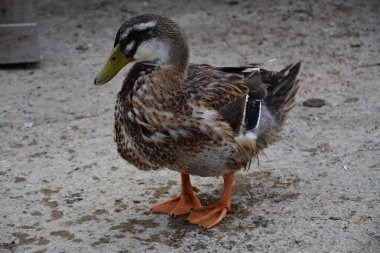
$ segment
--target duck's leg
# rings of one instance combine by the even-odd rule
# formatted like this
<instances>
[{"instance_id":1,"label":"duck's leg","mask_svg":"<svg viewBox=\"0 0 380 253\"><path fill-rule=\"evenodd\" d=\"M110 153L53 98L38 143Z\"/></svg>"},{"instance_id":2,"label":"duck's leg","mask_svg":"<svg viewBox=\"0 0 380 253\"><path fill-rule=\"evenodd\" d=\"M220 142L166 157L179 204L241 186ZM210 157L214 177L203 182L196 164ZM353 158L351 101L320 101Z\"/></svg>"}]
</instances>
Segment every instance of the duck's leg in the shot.
<instances>
[{"instance_id":1,"label":"duck's leg","mask_svg":"<svg viewBox=\"0 0 380 253\"><path fill-rule=\"evenodd\" d=\"M194 224L198 224L205 228L209 228L217 224L227 215L227 211L230 209L231 203L231 197L232 189L234 178L234 173L232 172L224 176L224 191L220 201L216 204L209 206L204 206L193 209L188 217L189 221Z\"/></svg>"},{"instance_id":2,"label":"duck's leg","mask_svg":"<svg viewBox=\"0 0 380 253\"><path fill-rule=\"evenodd\" d=\"M195 193L198 192L198 188L192 187L190 180L190 175L183 173L181 173L181 194L177 197L164 202L157 205L152 208L152 212L156 212L165 213L175 216L184 214L188 214L193 208L200 207L201 204Z\"/></svg>"}]
</instances>

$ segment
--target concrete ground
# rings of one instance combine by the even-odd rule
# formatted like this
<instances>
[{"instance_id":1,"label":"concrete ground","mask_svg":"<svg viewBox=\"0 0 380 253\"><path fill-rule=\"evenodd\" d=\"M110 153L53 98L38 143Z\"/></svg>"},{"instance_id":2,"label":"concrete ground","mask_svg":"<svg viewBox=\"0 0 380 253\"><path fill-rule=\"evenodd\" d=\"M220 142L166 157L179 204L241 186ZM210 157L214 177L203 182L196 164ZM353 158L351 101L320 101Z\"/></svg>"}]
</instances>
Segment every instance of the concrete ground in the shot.
<instances>
[{"instance_id":1,"label":"concrete ground","mask_svg":"<svg viewBox=\"0 0 380 253\"><path fill-rule=\"evenodd\" d=\"M380 252L380 100L380 46L380 7L378 1L298 1L294 0L280 1L109 1L60 1L42 0L36 2L42 58L39 66L1 66L0 73L0 252L240 252ZM159 13L169 16L179 23L189 35L192 62L220 65L232 65L280 59L264 67L276 69L302 59L301 84L297 105L291 113L281 139L261 156L259 165L255 162L249 170L239 173L234 188L232 210L221 224L208 230L189 224L183 216L175 218L149 213L152 205L177 195L180 189L179 174L164 169L158 172L140 172L118 156L112 136L114 103L125 74L120 74L107 85L98 88L93 85L94 78L109 54L116 31L125 19L143 13ZM216 202L221 193L222 179L193 177L193 182L201 191L199 196L204 204ZM302 104L310 98L322 98L326 104L321 107L310 107Z\"/></svg>"}]
</instances>

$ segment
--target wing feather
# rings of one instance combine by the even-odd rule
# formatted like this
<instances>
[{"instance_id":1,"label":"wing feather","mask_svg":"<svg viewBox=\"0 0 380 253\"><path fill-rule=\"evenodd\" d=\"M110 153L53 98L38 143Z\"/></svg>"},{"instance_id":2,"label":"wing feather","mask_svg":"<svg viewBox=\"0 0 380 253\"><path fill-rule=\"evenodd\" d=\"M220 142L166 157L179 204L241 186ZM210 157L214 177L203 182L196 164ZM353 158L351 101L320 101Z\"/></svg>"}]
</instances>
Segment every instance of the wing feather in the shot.
<instances>
[{"instance_id":1,"label":"wing feather","mask_svg":"<svg viewBox=\"0 0 380 253\"><path fill-rule=\"evenodd\" d=\"M195 100L204 102L210 107L217 110L233 101L237 98L245 98L250 89L247 86L243 85L244 79L242 75L233 74L221 72L208 65L195 65L191 64L189 68L186 84L190 93Z\"/></svg>"}]
</instances>

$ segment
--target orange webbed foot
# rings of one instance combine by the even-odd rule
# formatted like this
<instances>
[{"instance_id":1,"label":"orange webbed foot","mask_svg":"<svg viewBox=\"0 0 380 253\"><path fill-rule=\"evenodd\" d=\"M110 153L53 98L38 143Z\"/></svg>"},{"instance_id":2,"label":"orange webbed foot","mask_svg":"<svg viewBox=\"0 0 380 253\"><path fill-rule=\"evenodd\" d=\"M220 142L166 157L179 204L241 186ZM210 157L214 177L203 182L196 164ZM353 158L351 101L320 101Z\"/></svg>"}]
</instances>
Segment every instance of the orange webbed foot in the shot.
<instances>
[{"instance_id":1,"label":"orange webbed foot","mask_svg":"<svg viewBox=\"0 0 380 253\"><path fill-rule=\"evenodd\" d=\"M205 228L210 228L216 225L222 221L226 216L229 208L225 205L220 203L209 206L204 206L196 208L193 209L188 217L188 219L191 223L200 225L201 226Z\"/></svg>"},{"instance_id":2,"label":"orange webbed foot","mask_svg":"<svg viewBox=\"0 0 380 253\"><path fill-rule=\"evenodd\" d=\"M196 208L201 207L201 203L197 197L196 197L195 193L199 191L197 188L193 187L192 186L192 190L183 192L179 196L164 202L157 205L152 208L152 212L166 213L171 215L174 216L186 214L190 213L192 209Z\"/></svg>"},{"instance_id":3,"label":"orange webbed foot","mask_svg":"<svg viewBox=\"0 0 380 253\"><path fill-rule=\"evenodd\" d=\"M231 195L234 177L234 172L224 175L224 190L223 195L219 203L213 205L200 207L193 209L188 217L188 219L191 223L200 225L205 228L210 228L216 225L222 221L226 217L227 213L230 208L231 204Z\"/></svg>"}]
</instances>

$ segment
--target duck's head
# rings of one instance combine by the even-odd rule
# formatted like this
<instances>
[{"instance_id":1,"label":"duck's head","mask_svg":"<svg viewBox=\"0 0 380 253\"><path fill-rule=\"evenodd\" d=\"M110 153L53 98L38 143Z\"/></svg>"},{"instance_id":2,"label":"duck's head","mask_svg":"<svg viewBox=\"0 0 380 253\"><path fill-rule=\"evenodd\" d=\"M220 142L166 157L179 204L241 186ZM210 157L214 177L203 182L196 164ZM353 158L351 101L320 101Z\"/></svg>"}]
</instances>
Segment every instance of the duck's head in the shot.
<instances>
[{"instance_id":1,"label":"duck's head","mask_svg":"<svg viewBox=\"0 0 380 253\"><path fill-rule=\"evenodd\" d=\"M168 66L172 66L181 71L186 71L188 65L189 51L186 36L177 24L168 18L159 15L151 14L145 14L127 20L120 28L117 33L111 54L105 65L96 77L94 81L95 85L101 85L112 79L123 67L132 62L149 62L156 65Z\"/></svg>"}]
</instances>

